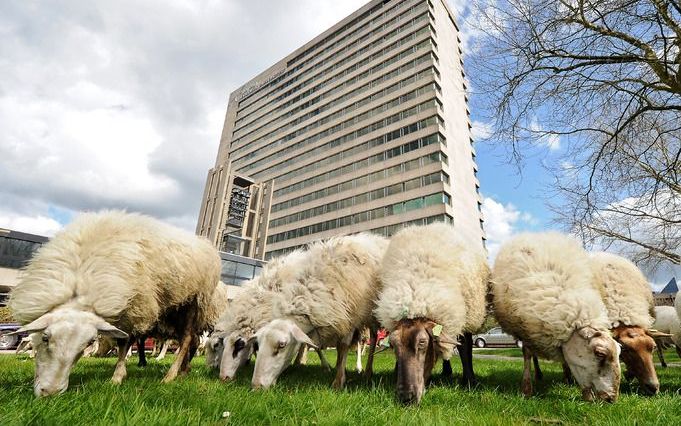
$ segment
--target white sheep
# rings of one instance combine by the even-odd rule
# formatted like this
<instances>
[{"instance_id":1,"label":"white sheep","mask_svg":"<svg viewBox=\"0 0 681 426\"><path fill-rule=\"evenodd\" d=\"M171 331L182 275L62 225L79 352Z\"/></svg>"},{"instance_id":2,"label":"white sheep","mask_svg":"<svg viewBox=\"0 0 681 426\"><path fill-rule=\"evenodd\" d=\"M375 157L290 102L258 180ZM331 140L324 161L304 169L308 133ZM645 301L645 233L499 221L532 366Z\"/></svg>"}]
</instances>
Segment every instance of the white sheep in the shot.
<instances>
[{"instance_id":1,"label":"white sheep","mask_svg":"<svg viewBox=\"0 0 681 426\"><path fill-rule=\"evenodd\" d=\"M386 238L366 233L354 235L332 238L326 241L311 244L307 250L298 250L286 256L287 266L268 277L269 265L264 269L259 281L276 290L272 294L273 319L256 332L258 351L252 381L253 388L266 388L274 384L281 373L290 363L302 342L314 347L337 346L336 377L332 385L338 389L345 384L345 368L348 350L356 330L372 325L374 302L380 288L378 271L387 243Z\"/></svg>"},{"instance_id":2,"label":"white sheep","mask_svg":"<svg viewBox=\"0 0 681 426\"><path fill-rule=\"evenodd\" d=\"M492 274L492 290L495 315L503 329L523 341L524 368L522 390L527 397L532 394L531 365L533 355L565 362L581 387L583 397L588 400L596 398L615 402L619 391L620 371L619 360L620 348L610 335L610 323L600 293L594 284L587 254L576 240L562 234L551 232L519 235L503 245L497 255Z\"/></svg>"},{"instance_id":3,"label":"white sheep","mask_svg":"<svg viewBox=\"0 0 681 426\"><path fill-rule=\"evenodd\" d=\"M220 257L208 241L143 215L114 211L81 215L40 249L25 270L17 286L10 295L9 305L15 318L24 324L20 331L32 333L32 341L37 353L34 392L39 396L63 392L67 389L70 370L85 348L96 339L98 334L119 339L119 357L113 379L114 383L120 383L126 375L125 356L132 341L129 336L141 337L158 327L175 332L180 340L180 353L164 378L166 382L174 379L180 371L187 371L191 347L199 332L210 327L217 320L216 307L213 303L220 272Z\"/></svg>"},{"instance_id":4,"label":"white sheep","mask_svg":"<svg viewBox=\"0 0 681 426\"><path fill-rule=\"evenodd\" d=\"M464 343L459 349L463 367L464 381L469 384L474 383L475 378L472 366L472 334L482 326L486 313L486 297L490 272L481 246L471 247L461 241L455 228L442 222L424 226L414 226L403 229L392 237L384 258L380 276L383 286L374 312L383 327L390 331L390 342L395 350L397 361L397 392L399 400L404 403L419 403L435 362L440 357L449 360L453 353L457 338L464 337Z\"/></svg>"},{"instance_id":5,"label":"white sheep","mask_svg":"<svg viewBox=\"0 0 681 426\"><path fill-rule=\"evenodd\" d=\"M655 321L653 325L653 328L661 333L669 334L669 337L657 337L655 338L657 345L658 354L662 367L667 367L663 354L663 349L672 345L673 345L677 353L681 358L681 323L677 314L675 307L671 306L657 306L654 308L655 312Z\"/></svg>"},{"instance_id":6,"label":"white sheep","mask_svg":"<svg viewBox=\"0 0 681 426\"><path fill-rule=\"evenodd\" d=\"M652 290L646 279L639 269L632 262L618 255L604 252L597 252L589 254L589 263L592 272L594 284L599 291L607 311L612 335L622 348L621 359L627 366L625 377L630 378L637 377L644 391L649 394L656 394L659 390L659 383L656 373L653 358L655 347L655 338L658 334L656 330L651 329L654 319Z\"/></svg>"}]
</instances>

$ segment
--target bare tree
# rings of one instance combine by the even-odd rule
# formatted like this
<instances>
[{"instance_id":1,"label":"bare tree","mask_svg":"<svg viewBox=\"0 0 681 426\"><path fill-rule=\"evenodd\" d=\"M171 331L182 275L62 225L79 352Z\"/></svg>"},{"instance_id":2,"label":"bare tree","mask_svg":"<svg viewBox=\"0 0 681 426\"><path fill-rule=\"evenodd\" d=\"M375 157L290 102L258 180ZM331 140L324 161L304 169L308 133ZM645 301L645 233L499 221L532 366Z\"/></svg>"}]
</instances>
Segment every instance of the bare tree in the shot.
<instances>
[{"instance_id":1,"label":"bare tree","mask_svg":"<svg viewBox=\"0 0 681 426\"><path fill-rule=\"evenodd\" d=\"M680 182L681 130L681 3L677 0L490 0L484 3L479 0L475 18L482 36L477 41L479 54L472 73L474 86L484 88L496 121L494 139L508 145L513 159L522 165L526 145L560 141L564 154L550 167L556 177L551 187L560 195L552 206L562 222L582 233L586 240L628 247L637 261L681 263L681 186Z\"/></svg>"}]
</instances>

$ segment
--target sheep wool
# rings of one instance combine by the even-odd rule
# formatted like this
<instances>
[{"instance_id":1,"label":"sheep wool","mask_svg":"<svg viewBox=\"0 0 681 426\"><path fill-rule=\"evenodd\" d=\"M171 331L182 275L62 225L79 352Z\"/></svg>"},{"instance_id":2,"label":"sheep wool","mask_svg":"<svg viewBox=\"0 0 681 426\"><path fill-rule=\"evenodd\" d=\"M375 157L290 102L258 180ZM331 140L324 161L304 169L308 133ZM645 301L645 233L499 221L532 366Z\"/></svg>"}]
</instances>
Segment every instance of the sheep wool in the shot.
<instances>
[{"instance_id":1,"label":"sheep wool","mask_svg":"<svg viewBox=\"0 0 681 426\"><path fill-rule=\"evenodd\" d=\"M311 325L315 331L310 337L321 342L331 342L348 335L355 330L369 325L372 321L372 311L380 286L378 272L388 241L381 236L365 233L336 237L323 241L312 243L305 251L295 251L282 259L283 266L267 265L260 278L260 284L275 289L273 301L273 318L290 318L302 325Z\"/></svg>"},{"instance_id":2,"label":"sheep wool","mask_svg":"<svg viewBox=\"0 0 681 426\"><path fill-rule=\"evenodd\" d=\"M404 228L392 237L383 262L380 275L383 286L375 311L376 317L385 328L392 331L401 319L427 318L443 326L442 332L453 338L465 332L476 332L481 327L485 317L486 307L486 295L490 272L481 248L471 249L459 241L457 233L452 226L440 222L424 226L415 226ZM446 359L452 356L450 350L442 356Z\"/></svg>"},{"instance_id":3,"label":"sheep wool","mask_svg":"<svg viewBox=\"0 0 681 426\"><path fill-rule=\"evenodd\" d=\"M196 298L199 308L199 322L211 321L212 313L203 311L210 305L220 276L220 259L217 252L208 241L146 216L118 211L82 214L40 249L22 274L19 283L11 294L9 305L16 319L26 324L62 305L93 312L132 335L142 335L151 329L169 308L178 307Z\"/></svg>"},{"instance_id":4,"label":"sheep wool","mask_svg":"<svg viewBox=\"0 0 681 426\"><path fill-rule=\"evenodd\" d=\"M637 326L647 329L651 327L654 321L654 307L652 291L646 279L639 269L632 262L618 255L602 252L591 253L589 259L595 285L599 290L608 313L611 329L620 325Z\"/></svg>"},{"instance_id":5,"label":"sheep wool","mask_svg":"<svg viewBox=\"0 0 681 426\"><path fill-rule=\"evenodd\" d=\"M494 311L497 319L504 330L514 335L541 357L562 360L561 345L568 341L574 331L587 326L604 331L609 329L607 312L598 290L593 284L591 271L588 265L588 257L578 241L560 233L521 234L503 245L498 253L492 273L492 287Z\"/></svg>"},{"instance_id":6,"label":"sheep wool","mask_svg":"<svg viewBox=\"0 0 681 426\"><path fill-rule=\"evenodd\" d=\"M233 334L241 337L247 339L254 335L257 330L272 319L272 299L271 290L262 287L259 283L259 278L250 281L243 286L243 291L236 295L232 301L230 309L224 313L218 322L215 327L215 331L226 336Z\"/></svg>"}]
</instances>

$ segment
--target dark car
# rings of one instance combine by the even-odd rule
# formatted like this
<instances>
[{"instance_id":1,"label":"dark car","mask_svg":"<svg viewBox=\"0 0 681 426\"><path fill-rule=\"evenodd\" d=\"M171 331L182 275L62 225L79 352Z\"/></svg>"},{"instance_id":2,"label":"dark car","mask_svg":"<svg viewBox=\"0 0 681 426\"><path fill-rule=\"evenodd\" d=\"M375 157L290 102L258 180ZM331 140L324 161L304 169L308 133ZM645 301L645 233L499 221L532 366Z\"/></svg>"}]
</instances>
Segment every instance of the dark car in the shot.
<instances>
[{"instance_id":1,"label":"dark car","mask_svg":"<svg viewBox=\"0 0 681 426\"><path fill-rule=\"evenodd\" d=\"M18 330L22 326L17 323L0 323L0 350L9 350L14 349L18 346L22 339L29 334L23 333L12 335L8 334Z\"/></svg>"}]
</instances>

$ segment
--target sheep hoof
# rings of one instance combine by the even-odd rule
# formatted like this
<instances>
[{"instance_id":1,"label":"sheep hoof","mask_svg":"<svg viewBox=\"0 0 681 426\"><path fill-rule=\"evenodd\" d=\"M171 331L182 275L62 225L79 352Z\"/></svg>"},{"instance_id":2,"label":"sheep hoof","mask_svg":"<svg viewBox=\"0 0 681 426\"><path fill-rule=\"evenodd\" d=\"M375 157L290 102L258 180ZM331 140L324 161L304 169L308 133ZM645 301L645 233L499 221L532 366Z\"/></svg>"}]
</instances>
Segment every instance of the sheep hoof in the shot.
<instances>
[{"instance_id":1,"label":"sheep hoof","mask_svg":"<svg viewBox=\"0 0 681 426\"><path fill-rule=\"evenodd\" d=\"M337 390L339 390L343 389L344 385L344 381L336 380L334 380L333 384L332 382L332 387Z\"/></svg>"},{"instance_id":2,"label":"sheep hoof","mask_svg":"<svg viewBox=\"0 0 681 426\"><path fill-rule=\"evenodd\" d=\"M169 383L175 380L177 376L177 373L173 374L169 373L163 378L162 383Z\"/></svg>"}]
</instances>

